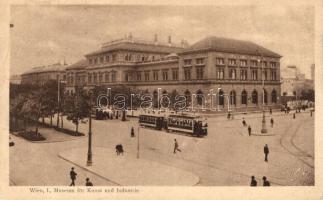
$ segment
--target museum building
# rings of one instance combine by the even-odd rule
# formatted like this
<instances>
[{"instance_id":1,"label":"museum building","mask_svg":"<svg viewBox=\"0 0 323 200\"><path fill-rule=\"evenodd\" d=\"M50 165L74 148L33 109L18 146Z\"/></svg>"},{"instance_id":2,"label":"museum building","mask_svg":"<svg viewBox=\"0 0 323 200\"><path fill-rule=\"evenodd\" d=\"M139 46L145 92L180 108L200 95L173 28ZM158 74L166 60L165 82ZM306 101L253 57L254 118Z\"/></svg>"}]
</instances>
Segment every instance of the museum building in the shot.
<instances>
[{"instance_id":1,"label":"museum building","mask_svg":"<svg viewBox=\"0 0 323 200\"><path fill-rule=\"evenodd\" d=\"M151 94L155 96L160 92L164 94L182 94L192 99L197 98L192 104L211 104L206 97L211 93L218 95L214 103L224 109L258 109L263 106L274 107L279 105L281 89L280 72L280 55L252 42L211 36L203 39L190 46L184 41L179 45L173 44L170 36L167 43L158 42L156 34L153 41L140 40L129 36L125 38L104 43L99 50L86 54L85 58L65 68L66 84L66 93L71 94L75 93L75 87L82 87L86 89L90 89L96 86L103 86L107 88L111 88L122 85L137 91ZM204 100L199 97L204 96Z\"/></svg>"}]
</instances>

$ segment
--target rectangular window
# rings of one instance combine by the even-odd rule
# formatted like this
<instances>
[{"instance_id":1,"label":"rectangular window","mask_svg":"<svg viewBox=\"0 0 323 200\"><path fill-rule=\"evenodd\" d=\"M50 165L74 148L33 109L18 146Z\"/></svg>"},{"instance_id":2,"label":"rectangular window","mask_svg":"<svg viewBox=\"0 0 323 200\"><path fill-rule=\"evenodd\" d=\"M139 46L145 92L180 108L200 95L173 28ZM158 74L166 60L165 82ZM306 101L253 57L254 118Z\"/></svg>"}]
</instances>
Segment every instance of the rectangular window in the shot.
<instances>
[{"instance_id":1,"label":"rectangular window","mask_svg":"<svg viewBox=\"0 0 323 200\"><path fill-rule=\"evenodd\" d=\"M224 58L216 58L216 64L219 65L224 65Z\"/></svg>"},{"instance_id":2,"label":"rectangular window","mask_svg":"<svg viewBox=\"0 0 323 200\"><path fill-rule=\"evenodd\" d=\"M92 65L93 63L93 61L90 57L89 61L89 65Z\"/></svg>"},{"instance_id":3,"label":"rectangular window","mask_svg":"<svg viewBox=\"0 0 323 200\"><path fill-rule=\"evenodd\" d=\"M102 55L100 58L100 63L103 63L104 61L104 57Z\"/></svg>"},{"instance_id":4,"label":"rectangular window","mask_svg":"<svg viewBox=\"0 0 323 200\"><path fill-rule=\"evenodd\" d=\"M103 76L101 72L99 72L99 82L101 83L102 82L102 78Z\"/></svg>"},{"instance_id":5,"label":"rectangular window","mask_svg":"<svg viewBox=\"0 0 323 200\"><path fill-rule=\"evenodd\" d=\"M97 83L97 73L93 73L94 79L94 83Z\"/></svg>"},{"instance_id":6,"label":"rectangular window","mask_svg":"<svg viewBox=\"0 0 323 200\"><path fill-rule=\"evenodd\" d=\"M94 58L94 64L97 64L97 58Z\"/></svg>"},{"instance_id":7,"label":"rectangular window","mask_svg":"<svg viewBox=\"0 0 323 200\"><path fill-rule=\"evenodd\" d=\"M191 66L192 64L192 59L185 59L184 61L184 65L187 66Z\"/></svg>"},{"instance_id":8,"label":"rectangular window","mask_svg":"<svg viewBox=\"0 0 323 200\"><path fill-rule=\"evenodd\" d=\"M236 64L236 60L234 59L229 59L229 65L231 66L235 66Z\"/></svg>"},{"instance_id":9,"label":"rectangular window","mask_svg":"<svg viewBox=\"0 0 323 200\"><path fill-rule=\"evenodd\" d=\"M204 61L205 63L205 59L203 58L198 58L196 59L196 63L197 65L201 65L205 64Z\"/></svg>"},{"instance_id":10,"label":"rectangular window","mask_svg":"<svg viewBox=\"0 0 323 200\"><path fill-rule=\"evenodd\" d=\"M105 82L109 82L109 73L107 72L105 72Z\"/></svg>"},{"instance_id":11,"label":"rectangular window","mask_svg":"<svg viewBox=\"0 0 323 200\"><path fill-rule=\"evenodd\" d=\"M250 62L251 66L252 66L256 67L258 63L258 61L256 60L251 60Z\"/></svg>"},{"instance_id":12,"label":"rectangular window","mask_svg":"<svg viewBox=\"0 0 323 200\"><path fill-rule=\"evenodd\" d=\"M191 68L190 67L186 67L185 69L184 67L184 79L187 80L191 80Z\"/></svg>"},{"instance_id":13,"label":"rectangular window","mask_svg":"<svg viewBox=\"0 0 323 200\"><path fill-rule=\"evenodd\" d=\"M241 71L240 69L240 80L247 80L247 70L246 69L242 69Z\"/></svg>"},{"instance_id":14,"label":"rectangular window","mask_svg":"<svg viewBox=\"0 0 323 200\"><path fill-rule=\"evenodd\" d=\"M112 82L116 82L116 72L112 72L111 75L111 80Z\"/></svg>"},{"instance_id":15,"label":"rectangular window","mask_svg":"<svg viewBox=\"0 0 323 200\"><path fill-rule=\"evenodd\" d=\"M217 79L224 79L224 68L220 67L222 68L217 68L217 75L216 73Z\"/></svg>"},{"instance_id":16,"label":"rectangular window","mask_svg":"<svg viewBox=\"0 0 323 200\"><path fill-rule=\"evenodd\" d=\"M247 66L247 60L240 60L240 66Z\"/></svg>"},{"instance_id":17,"label":"rectangular window","mask_svg":"<svg viewBox=\"0 0 323 200\"><path fill-rule=\"evenodd\" d=\"M276 74L276 70L272 70L271 73L271 80L277 80Z\"/></svg>"},{"instance_id":18,"label":"rectangular window","mask_svg":"<svg viewBox=\"0 0 323 200\"><path fill-rule=\"evenodd\" d=\"M91 84L92 82L92 74L90 72L88 75L88 83Z\"/></svg>"},{"instance_id":19,"label":"rectangular window","mask_svg":"<svg viewBox=\"0 0 323 200\"><path fill-rule=\"evenodd\" d=\"M236 79L236 69L229 69L229 78L232 79Z\"/></svg>"},{"instance_id":20,"label":"rectangular window","mask_svg":"<svg viewBox=\"0 0 323 200\"><path fill-rule=\"evenodd\" d=\"M146 73L145 71L145 81L149 81L149 76L150 74L148 70Z\"/></svg>"},{"instance_id":21,"label":"rectangular window","mask_svg":"<svg viewBox=\"0 0 323 200\"><path fill-rule=\"evenodd\" d=\"M252 80L258 80L258 70L254 69L253 71L252 69Z\"/></svg>"},{"instance_id":22,"label":"rectangular window","mask_svg":"<svg viewBox=\"0 0 323 200\"><path fill-rule=\"evenodd\" d=\"M263 67L267 67L267 62L265 61L261 62L263 63Z\"/></svg>"},{"instance_id":23,"label":"rectangular window","mask_svg":"<svg viewBox=\"0 0 323 200\"><path fill-rule=\"evenodd\" d=\"M178 69L173 69L172 72L172 76L173 80L178 80Z\"/></svg>"},{"instance_id":24,"label":"rectangular window","mask_svg":"<svg viewBox=\"0 0 323 200\"><path fill-rule=\"evenodd\" d=\"M264 78L263 76L264 80L267 80L268 76L267 75L267 71L265 70L264 69L263 74Z\"/></svg>"},{"instance_id":25,"label":"rectangular window","mask_svg":"<svg viewBox=\"0 0 323 200\"><path fill-rule=\"evenodd\" d=\"M137 81L141 81L141 72L137 72Z\"/></svg>"},{"instance_id":26,"label":"rectangular window","mask_svg":"<svg viewBox=\"0 0 323 200\"><path fill-rule=\"evenodd\" d=\"M270 67L276 67L276 62L270 62Z\"/></svg>"},{"instance_id":27,"label":"rectangular window","mask_svg":"<svg viewBox=\"0 0 323 200\"><path fill-rule=\"evenodd\" d=\"M168 80L168 70L164 70L162 71L163 79L164 81Z\"/></svg>"},{"instance_id":28,"label":"rectangular window","mask_svg":"<svg viewBox=\"0 0 323 200\"><path fill-rule=\"evenodd\" d=\"M105 57L105 61L108 62L110 61L110 59L109 55L106 55Z\"/></svg>"},{"instance_id":29,"label":"rectangular window","mask_svg":"<svg viewBox=\"0 0 323 200\"><path fill-rule=\"evenodd\" d=\"M114 63L117 59L117 54L113 54L112 56L112 60Z\"/></svg>"},{"instance_id":30,"label":"rectangular window","mask_svg":"<svg viewBox=\"0 0 323 200\"><path fill-rule=\"evenodd\" d=\"M196 67L196 78L199 79L203 79L204 73L204 66L202 67Z\"/></svg>"},{"instance_id":31,"label":"rectangular window","mask_svg":"<svg viewBox=\"0 0 323 200\"><path fill-rule=\"evenodd\" d=\"M158 71L154 71L153 73L153 77L154 81L157 81L158 79Z\"/></svg>"}]
</instances>

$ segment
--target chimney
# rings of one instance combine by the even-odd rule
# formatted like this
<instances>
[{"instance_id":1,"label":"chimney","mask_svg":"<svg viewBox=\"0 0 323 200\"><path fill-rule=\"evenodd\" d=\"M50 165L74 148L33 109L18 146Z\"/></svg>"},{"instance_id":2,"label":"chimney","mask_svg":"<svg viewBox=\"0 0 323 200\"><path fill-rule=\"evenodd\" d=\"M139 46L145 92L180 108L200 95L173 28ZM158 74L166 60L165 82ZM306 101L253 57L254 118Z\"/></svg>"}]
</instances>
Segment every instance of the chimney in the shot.
<instances>
[{"instance_id":1,"label":"chimney","mask_svg":"<svg viewBox=\"0 0 323 200\"><path fill-rule=\"evenodd\" d=\"M154 36L154 42L156 46L158 43L158 37L156 33Z\"/></svg>"},{"instance_id":2,"label":"chimney","mask_svg":"<svg viewBox=\"0 0 323 200\"><path fill-rule=\"evenodd\" d=\"M171 36L169 34L168 39L168 45L171 46L172 44L171 40Z\"/></svg>"}]
</instances>

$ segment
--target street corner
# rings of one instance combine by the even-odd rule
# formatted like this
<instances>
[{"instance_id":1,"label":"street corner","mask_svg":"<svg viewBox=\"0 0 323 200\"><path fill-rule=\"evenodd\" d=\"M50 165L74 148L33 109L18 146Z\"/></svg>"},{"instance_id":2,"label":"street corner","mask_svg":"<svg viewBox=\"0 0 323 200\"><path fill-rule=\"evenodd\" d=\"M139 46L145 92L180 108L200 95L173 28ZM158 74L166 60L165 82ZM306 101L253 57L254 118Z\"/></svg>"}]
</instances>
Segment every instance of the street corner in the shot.
<instances>
[{"instance_id":1,"label":"street corner","mask_svg":"<svg viewBox=\"0 0 323 200\"><path fill-rule=\"evenodd\" d=\"M129 186L193 186L198 184L200 180L200 177L193 173L171 166L143 158L136 158L136 156L132 154L126 154L117 156L115 152L107 148L96 148L92 149L93 153L93 162L91 166L87 166L87 148L74 148L59 153L58 156L63 159L83 169L91 172L118 185Z\"/></svg>"}]
</instances>

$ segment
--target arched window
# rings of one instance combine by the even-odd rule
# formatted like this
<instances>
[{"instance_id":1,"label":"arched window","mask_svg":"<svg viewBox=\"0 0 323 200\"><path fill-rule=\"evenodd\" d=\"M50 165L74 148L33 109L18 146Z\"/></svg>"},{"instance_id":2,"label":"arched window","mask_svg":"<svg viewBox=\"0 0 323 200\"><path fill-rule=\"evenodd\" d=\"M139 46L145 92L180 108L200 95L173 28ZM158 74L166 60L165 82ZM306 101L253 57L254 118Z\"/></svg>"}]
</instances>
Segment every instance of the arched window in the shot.
<instances>
[{"instance_id":1,"label":"arched window","mask_svg":"<svg viewBox=\"0 0 323 200\"><path fill-rule=\"evenodd\" d=\"M262 90L264 91L264 97L263 95L264 100L264 104L267 104L268 102L268 95L266 90Z\"/></svg>"},{"instance_id":2,"label":"arched window","mask_svg":"<svg viewBox=\"0 0 323 200\"><path fill-rule=\"evenodd\" d=\"M158 92L155 90L154 89L153 96L153 105L156 109L158 106Z\"/></svg>"},{"instance_id":3,"label":"arched window","mask_svg":"<svg viewBox=\"0 0 323 200\"><path fill-rule=\"evenodd\" d=\"M246 91L244 89L241 94L241 104L243 104L247 105L248 100L248 96Z\"/></svg>"},{"instance_id":4,"label":"arched window","mask_svg":"<svg viewBox=\"0 0 323 200\"><path fill-rule=\"evenodd\" d=\"M252 93L252 103L254 104L258 104L258 94L256 90L255 89Z\"/></svg>"},{"instance_id":5,"label":"arched window","mask_svg":"<svg viewBox=\"0 0 323 200\"><path fill-rule=\"evenodd\" d=\"M184 94L186 98L186 106L189 106L191 103L191 92L188 90L186 90Z\"/></svg>"},{"instance_id":6,"label":"arched window","mask_svg":"<svg viewBox=\"0 0 323 200\"><path fill-rule=\"evenodd\" d=\"M198 105L202 105L203 103L204 98L203 93L200 89L199 89L196 94L197 103Z\"/></svg>"},{"instance_id":7,"label":"arched window","mask_svg":"<svg viewBox=\"0 0 323 200\"><path fill-rule=\"evenodd\" d=\"M272 103L277 103L277 93L275 89L274 89L271 94L271 99Z\"/></svg>"},{"instance_id":8,"label":"arched window","mask_svg":"<svg viewBox=\"0 0 323 200\"><path fill-rule=\"evenodd\" d=\"M220 90L219 91L219 99L218 97L219 101L219 105L225 106L224 105L224 93L222 89Z\"/></svg>"},{"instance_id":9,"label":"arched window","mask_svg":"<svg viewBox=\"0 0 323 200\"><path fill-rule=\"evenodd\" d=\"M230 105L236 105L236 93L234 90L230 92Z\"/></svg>"}]
</instances>

